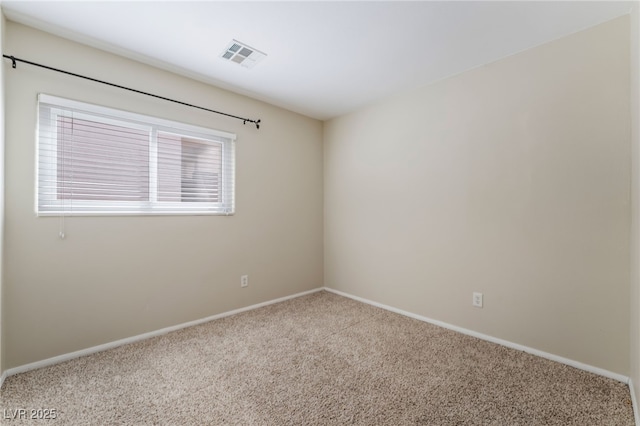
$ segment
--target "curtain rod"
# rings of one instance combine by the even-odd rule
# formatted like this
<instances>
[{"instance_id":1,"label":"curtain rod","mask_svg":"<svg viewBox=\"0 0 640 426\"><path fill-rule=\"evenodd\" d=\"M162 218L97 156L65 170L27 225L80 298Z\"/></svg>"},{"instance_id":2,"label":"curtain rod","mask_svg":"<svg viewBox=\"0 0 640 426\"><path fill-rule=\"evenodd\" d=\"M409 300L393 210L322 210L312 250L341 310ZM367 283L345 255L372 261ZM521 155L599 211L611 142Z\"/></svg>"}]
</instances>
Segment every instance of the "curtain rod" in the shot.
<instances>
[{"instance_id":1,"label":"curtain rod","mask_svg":"<svg viewBox=\"0 0 640 426\"><path fill-rule=\"evenodd\" d=\"M26 60L3 54L3 57L11 60L14 70L17 66L17 62L20 62L65 74L103 84L141 94L167 101L194 108L233 118L243 121L243 124L250 123L254 123L259 130L261 119L254 120L214 110L184 102L161 96L131 88L108 82L90 77L55 68Z\"/></svg>"}]
</instances>

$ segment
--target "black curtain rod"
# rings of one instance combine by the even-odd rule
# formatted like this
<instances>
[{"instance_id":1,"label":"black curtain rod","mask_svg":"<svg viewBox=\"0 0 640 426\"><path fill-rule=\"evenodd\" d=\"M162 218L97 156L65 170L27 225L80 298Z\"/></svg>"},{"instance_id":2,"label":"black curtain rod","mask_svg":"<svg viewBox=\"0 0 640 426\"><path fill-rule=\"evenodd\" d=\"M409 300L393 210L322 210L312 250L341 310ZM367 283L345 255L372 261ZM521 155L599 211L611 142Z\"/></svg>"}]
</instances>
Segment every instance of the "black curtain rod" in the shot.
<instances>
[{"instance_id":1,"label":"black curtain rod","mask_svg":"<svg viewBox=\"0 0 640 426\"><path fill-rule=\"evenodd\" d=\"M245 125L247 122L255 124L257 129L259 129L261 120L260 119L256 120L245 118L230 114L202 107L184 102L161 96L116 84L93 78L82 75L59 69L11 56L3 54L3 57L11 60L14 70L17 66L16 62L20 62L69 75L99 83L118 88L141 94L179 104L190 107L241 120L242 120Z\"/></svg>"}]
</instances>

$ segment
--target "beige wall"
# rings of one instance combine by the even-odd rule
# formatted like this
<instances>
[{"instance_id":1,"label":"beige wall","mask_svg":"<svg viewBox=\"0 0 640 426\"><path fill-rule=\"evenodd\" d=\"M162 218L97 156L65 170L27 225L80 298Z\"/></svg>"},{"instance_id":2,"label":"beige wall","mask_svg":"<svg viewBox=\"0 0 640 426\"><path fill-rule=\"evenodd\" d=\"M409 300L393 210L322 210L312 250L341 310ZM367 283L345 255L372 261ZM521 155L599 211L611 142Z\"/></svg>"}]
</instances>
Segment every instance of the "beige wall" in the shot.
<instances>
[{"instance_id":1,"label":"beige wall","mask_svg":"<svg viewBox=\"0 0 640 426\"><path fill-rule=\"evenodd\" d=\"M3 276L4 272L3 263L3 242L4 220L4 137L5 133L4 126L4 66L0 66L0 375L4 371L3 367L4 354L5 346L3 345L4 335L4 328L5 322L3 317L4 313L3 304ZM4 52L4 43L5 37L4 30L6 25L4 15L0 6L0 58ZM2 59L3 63L6 60Z\"/></svg>"},{"instance_id":2,"label":"beige wall","mask_svg":"<svg viewBox=\"0 0 640 426\"><path fill-rule=\"evenodd\" d=\"M632 204L631 213L631 274L630 321L630 342L631 346L630 359L630 374L636 397L636 406L640 406L640 402L637 398L640 397L640 80L640 5L636 2L633 6L630 17L631 23L631 59L630 63L631 85L631 122L632 172L631 195Z\"/></svg>"},{"instance_id":3,"label":"beige wall","mask_svg":"<svg viewBox=\"0 0 640 426\"><path fill-rule=\"evenodd\" d=\"M624 375L629 374L629 193L630 189L629 96L629 17L623 17L604 24L329 121L324 128L325 194L325 286ZM472 291L484 292L484 309L471 307Z\"/></svg>"},{"instance_id":4,"label":"beige wall","mask_svg":"<svg viewBox=\"0 0 640 426\"><path fill-rule=\"evenodd\" d=\"M242 122L85 81L22 64L15 71L5 62L7 116L6 120L6 186L5 271L5 369L238 308L323 286L322 201L322 123L272 106L110 54L46 34L12 22L6 22L6 50L19 57L234 114L263 119L260 131ZM37 218L34 214L34 133L36 126L36 95L41 92L237 133L236 216L75 217L66 220L66 240L58 239L58 218ZM240 275L249 274L249 288L240 289Z\"/></svg>"}]
</instances>

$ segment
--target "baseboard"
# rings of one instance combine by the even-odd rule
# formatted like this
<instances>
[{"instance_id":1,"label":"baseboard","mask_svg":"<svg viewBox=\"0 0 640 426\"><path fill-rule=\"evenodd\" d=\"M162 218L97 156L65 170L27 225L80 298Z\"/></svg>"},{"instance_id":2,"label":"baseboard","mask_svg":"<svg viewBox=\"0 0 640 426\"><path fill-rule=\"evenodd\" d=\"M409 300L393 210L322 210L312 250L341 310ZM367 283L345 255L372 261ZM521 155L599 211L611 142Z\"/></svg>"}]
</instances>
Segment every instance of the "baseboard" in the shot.
<instances>
[{"instance_id":1,"label":"baseboard","mask_svg":"<svg viewBox=\"0 0 640 426\"><path fill-rule=\"evenodd\" d=\"M323 290L409 317L481 339L507 347L525 352L625 383L629 385L636 422L636 426L640 426L635 394L631 380L626 376L593 366L522 345L467 329L396 308L330 288L324 287L307 291L214 315L204 318L153 331L65 354L5 370L0 376L0 388L7 377L17 374L53 365L84 356L155 337L175 331L270 305L314 293Z\"/></svg>"},{"instance_id":2,"label":"baseboard","mask_svg":"<svg viewBox=\"0 0 640 426\"><path fill-rule=\"evenodd\" d=\"M6 377L25 372L57 364L77 358L136 342L159 336L175 331L241 313L310 294L324 290L322 287L311 290L241 308L200 319L176 325L130 337L107 343L54 357L12 368L5 370L0 377L0 386Z\"/></svg>"},{"instance_id":3,"label":"baseboard","mask_svg":"<svg viewBox=\"0 0 640 426\"><path fill-rule=\"evenodd\" d=\"M429 323L464 334L494 343L538 356L583 370L628 384L630 379L626 376L603 369L556 355L498 338L444 322L426 317L356 296L337 290L325 287L325 290L342 296L412 318Z\"/></svg>"},{"instance_id":4,"label":"baseboard","mask_svg":"<svg viewBox=\"0 0 640 426\"><path fill-rule=\"evenodd\" d=\"M7 371L5 371L0 374L0 388L2 388L2 386L5 380L8 376Z\"/></svg>"},{"instance_id":5,"label":"baseboard","mask_svg":"<svg viewBox=\"0 0 640 426\"><path fill-rule=\"evenodd\" d=\"M629 387L632 404L634 417L636 426L640 426L640 417L638 412L638 408L636 396L634 388L632 379L630 377L628 385Z\"/></svg>"}]
</instances>

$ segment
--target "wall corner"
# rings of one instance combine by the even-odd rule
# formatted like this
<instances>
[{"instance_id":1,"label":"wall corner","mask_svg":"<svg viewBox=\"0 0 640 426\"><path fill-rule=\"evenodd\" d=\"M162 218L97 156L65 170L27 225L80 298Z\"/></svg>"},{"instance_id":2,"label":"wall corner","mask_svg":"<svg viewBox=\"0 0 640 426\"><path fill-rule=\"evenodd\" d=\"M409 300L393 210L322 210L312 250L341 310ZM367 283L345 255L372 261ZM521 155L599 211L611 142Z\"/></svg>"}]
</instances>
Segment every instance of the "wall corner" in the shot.
<instances>
[{"instance_id":1,"label":"wall corner","mask_svg":"<svg viewBox=\"0 0 640 426\"><path fill-rule=\"evenodd\" d=\"M630 280L630 364L630 377L629 384L633 401L636 424L640 426L640 420L637 415L637 408L640 404L637 398L640 394L640 2L635 1L632 7L630 15L630 81L631 153L631 210L630 263L631 267Z\"/></svg>"}]
</instances>

